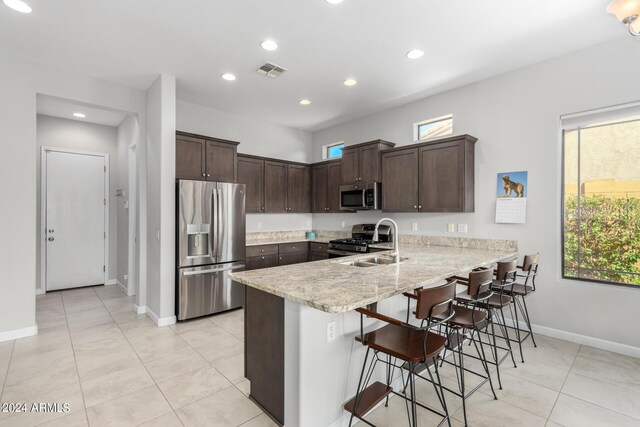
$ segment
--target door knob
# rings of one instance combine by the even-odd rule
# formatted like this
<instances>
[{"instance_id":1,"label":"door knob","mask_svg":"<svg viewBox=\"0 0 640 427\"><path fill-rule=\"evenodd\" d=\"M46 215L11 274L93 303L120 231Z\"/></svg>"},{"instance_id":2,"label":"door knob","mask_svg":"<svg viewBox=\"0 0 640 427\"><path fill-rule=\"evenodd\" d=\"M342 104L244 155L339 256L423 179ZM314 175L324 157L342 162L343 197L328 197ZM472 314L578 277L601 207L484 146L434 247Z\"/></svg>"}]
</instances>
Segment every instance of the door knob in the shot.
<instances>
[{"instance_id":1,"label":"door knob","mask_svg":"<svg viewBox=\"0 0 640 427\"><path fill-rule=\"evenodd\" d=\"M48 241L54 241L54 237L48 237Z\"/></svg>"}]
</instances>

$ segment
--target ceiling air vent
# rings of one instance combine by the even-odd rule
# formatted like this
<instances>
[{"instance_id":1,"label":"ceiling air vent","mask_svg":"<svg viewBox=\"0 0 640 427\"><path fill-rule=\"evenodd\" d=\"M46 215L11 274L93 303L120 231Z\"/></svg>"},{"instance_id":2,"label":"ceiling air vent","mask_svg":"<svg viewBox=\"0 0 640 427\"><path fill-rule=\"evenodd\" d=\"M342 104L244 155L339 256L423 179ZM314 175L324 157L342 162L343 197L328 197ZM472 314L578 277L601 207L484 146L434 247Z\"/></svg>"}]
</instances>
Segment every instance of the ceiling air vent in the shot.
<instances>
[{"instance_id":1,"label":"ceiling air vent","mask_svg":"<svg viewBox=\"0 0 640 427\"><path fill-rule=\"evenodd\" d=\"M287 71L285 68L279 66L269 62L265 63L255 70L257 73L271 78L275 78Z\"/></svg>"}]
</instances>

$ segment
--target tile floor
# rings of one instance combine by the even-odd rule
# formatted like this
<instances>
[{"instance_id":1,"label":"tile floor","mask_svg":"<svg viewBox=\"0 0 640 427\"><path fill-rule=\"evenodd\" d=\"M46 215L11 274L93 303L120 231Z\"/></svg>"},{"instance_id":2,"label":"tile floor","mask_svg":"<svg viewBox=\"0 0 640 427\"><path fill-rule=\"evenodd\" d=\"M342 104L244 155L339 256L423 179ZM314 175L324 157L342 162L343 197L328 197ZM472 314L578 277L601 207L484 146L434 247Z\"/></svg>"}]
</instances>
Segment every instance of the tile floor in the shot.
<instances>
[{"instance_id":1,"label":"tile floor","mask_svg":"<svg viewBox=\"0 0 640 427\"><path fill-rule=\"evenodd\" d=\"M49 293L37 298L37 320L40 332L37 336L0 343L0 402L68 402L71 408L71 413L0 413L0 426L168 426L227 426L262 427L275 425L247 396L249 383L243 376L243 314L241 310L159 329L145 316L133 313L133 297L127 297L116 285ZM526 363L514 369L507 360L501 366L504 390L497 390L499 400L493 401L487 384L468 401L469 426L640 426L640 360L541 336L536 350L527 342L525 350ZM366 418L380 426L406 425L405 405L401 399L393 398L388 407L379 407ZM461 400L448 395L449 409L453 415L452 426L462 426ZM417 393L423 403L435 404L433 391L426 384L418 382ZM428 411L419 410L420 426L436 425L435 419ZM455 371L446 365L442 372L444 381L453 387L455 383Z\"/></svg>"}]
</instances>

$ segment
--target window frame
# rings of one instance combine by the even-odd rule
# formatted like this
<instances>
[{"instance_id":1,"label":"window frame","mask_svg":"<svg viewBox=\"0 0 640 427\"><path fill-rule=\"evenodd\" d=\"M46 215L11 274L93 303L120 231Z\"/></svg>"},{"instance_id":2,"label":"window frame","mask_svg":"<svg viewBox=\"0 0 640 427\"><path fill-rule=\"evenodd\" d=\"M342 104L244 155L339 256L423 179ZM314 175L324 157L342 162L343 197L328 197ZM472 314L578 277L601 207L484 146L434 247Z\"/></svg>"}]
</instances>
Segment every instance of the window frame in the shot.
<instances>
[{"instance_id":1,"label":"window frame","mask_svg":"<svg viewBox=\"0 0 640 427\"><path fill-rule=\"evenodd\" d=\"M422 142L443 137L444 136L453 135L453 112L445 115L429 119L414 123L413 126L414 142ZM451 133L444 135L433 136L420 139L419 136L420 132L419 131L420 127L426 125L446 120L451 120Z\"/></svg>"},{"instance_id":2,"label":"window frame","mask_svg":"<svg viewBox=\"0 0 640 427\"><path fill-rule=\"evenodd\" d=\"M560 196L560 245L560 277L563 281L581 283L595 284L640 290L640 285L634 284L615 282L604 280L569 276L565 274L565 233L566 229L565 224L565 190L566 186L565 182L566 162L565 154L566 152L566 132L573 130L578 131L578 190L580 186L580 161L581 157L580 152L580 129L586 129L596 127L598 125L576 126L571 129L567 129L562 123L562 116L560 122L560 137L561 143L560 145L561 153L560 157L561 161L560 174L561 187ZM638 121L638 119L633 120L623 120L614 124L620 124L632 121ZM578 196L578 210L580 207L580 199Z\"/></svg>"},{"instance_id":3,"label":"window frame","mask_svg":"<svg viewBox=\"0 0 640 427\"><path fill-rule=\"evenodd\" d=\"M325 145L322 148L322 156L323 160L331 160L340 159L342 158L342 154L339 156L333 157L329 157L329 152L331 148L342 145L344 151L345 142L343 141L339 141L337 142Z\"/></svg>"}]
</instances>

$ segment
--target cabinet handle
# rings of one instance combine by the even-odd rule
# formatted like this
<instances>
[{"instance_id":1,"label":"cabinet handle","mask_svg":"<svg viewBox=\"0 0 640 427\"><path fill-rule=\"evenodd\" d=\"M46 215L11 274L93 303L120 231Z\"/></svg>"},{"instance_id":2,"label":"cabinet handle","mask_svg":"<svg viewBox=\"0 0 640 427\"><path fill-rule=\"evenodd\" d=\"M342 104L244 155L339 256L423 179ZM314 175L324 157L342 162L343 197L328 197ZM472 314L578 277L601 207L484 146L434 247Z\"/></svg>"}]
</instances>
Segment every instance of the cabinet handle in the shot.
<instances>
[{"instance_id":1,"label":"cabinet handle","mask_svg":"<svg viewBox=\"0 0 640 427\"><path fill-rule=\"evenodd\" d=\"M295 246L293 246L292 249L295 250Z\"/></svg>"},{"instance_id":2,"label":"cabinet handle","mask_svg":"<svg viewBox=\"0 0 640 427\"><path fill-rule=\"evenodd\" d=\"M205 177L206 175L207 174L203 173L202 176Z\"/></svg>"},{"instance_id":3,"label":"cabinet handle","mask_svg":"<svg viewBox=\"0 0 640 427\"><path fill-rule=\"evenodd\" d=\"M264 252L264 249L261 249L261 252Z\"/></svg>"},{"instance_id":4,"label":"cabinet handle","mask_svg":"<svg viewBox=\"0 0 640 427\"><path fill-rule=\"evenodd\" d=\"M422 207L423 206L419 205L418 208L421 209Z\"/></svg>"},{"instance_id":5,"label":"cabinet handle","mask_svg":"<svg viewBox=\"0 0 640 427\"><path fill-rule=\"evenodd\" d=\"M262 206L261 209L264 210L265 208L266 207Z\"/></svg>"},{"instance_id":6,"label":"cabinet handle","mask_svg":"<svg viewBox=\"0 0 640 427\"><path fill-rule=\"evenodd\" d=\"M212 175L208 174L205 176L209 177Z\"/></svg>"},{"instance_id":7,"label":"cabinet handle","mask_svg":"<svg viewBox=\"0 0 640 427\"><path fill-rule=\"evenodd\" d=\"M265 257L264 256L261 257L264 261Z\"/></svg>"},{"instance_id":8,"label":"cabinet handle","mask_svg":"<svg viewBox=\"0 0 640 427\"><path fill-rule=\"evenodd\" d=\"M417 205L414 205L414 209L418 208L417 207Z\"/></svg>"}]
</instances>

